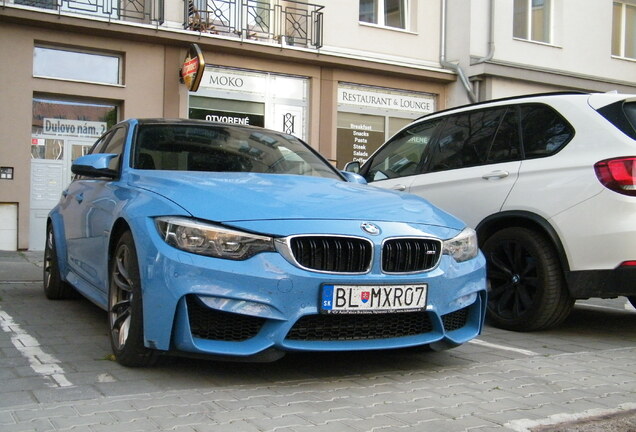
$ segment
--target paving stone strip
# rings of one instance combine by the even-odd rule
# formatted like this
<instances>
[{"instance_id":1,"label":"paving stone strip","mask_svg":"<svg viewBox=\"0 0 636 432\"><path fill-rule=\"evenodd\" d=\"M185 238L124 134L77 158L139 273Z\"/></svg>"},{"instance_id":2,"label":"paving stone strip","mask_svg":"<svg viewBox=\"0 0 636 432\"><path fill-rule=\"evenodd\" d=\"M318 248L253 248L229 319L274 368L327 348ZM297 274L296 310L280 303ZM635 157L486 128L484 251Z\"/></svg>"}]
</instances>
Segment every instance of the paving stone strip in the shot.
<instances>
[{"instance_id":1,"label":"paving stone strip","mask_svg":"<svg viewBox=\"0 0 636 432\"><path fill-rule=\"evenodd\" d=\"M26 431L152 431L156 430L195 431L341 431L409 430L470 431L510 430L515 431L548 431L561 418L596 412L614 412L636 400L636 346L620 349L501 361L487 364L441 368L433 373L400 371L381 374L347 376L335 379L300 379L255 386L251 384L163 391L60 402L22 404L0 408L0 428L3 432Z\"/></svg>"}]
</instances>

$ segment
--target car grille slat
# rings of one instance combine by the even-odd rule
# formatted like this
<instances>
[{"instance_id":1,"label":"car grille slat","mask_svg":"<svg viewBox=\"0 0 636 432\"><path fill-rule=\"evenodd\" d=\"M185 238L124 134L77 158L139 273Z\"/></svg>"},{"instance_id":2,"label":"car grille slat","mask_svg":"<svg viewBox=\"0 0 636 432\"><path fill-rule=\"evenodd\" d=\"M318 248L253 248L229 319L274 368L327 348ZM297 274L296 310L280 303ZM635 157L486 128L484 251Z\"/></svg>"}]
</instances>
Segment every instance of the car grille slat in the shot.
<instances>
[{"instance_id":1,"label":"car grille slat","mask_svg":"<svg viewBox=\"0 0 636 432\"><path fill-rule=\"evenodd\" d=\"M419 312L388 313L384 314L329 314L307 315L298 320L287 335L287 339L302 341L337 341L360 340L371 340L410 336L427 333L434 329L427 313Z\"/></svg>"},{"instance_id":2,"label":"car grille slat","mask_svg":"<svg viewBox=\"0 0 636 432\"><path fill-rule=\"evenodd\" d=\"M347 237L306 236L292 238L290 242L291 250L295 260L303 267L313 270L329 272L346 273L362 273L369 270L372 257L372 246L370 242L361 238Z\"/></svg>"},{"instance_id":3,"label":"car grille slat","mask_svg":"<svg viewBox=\"0 0 636 432\"><path fill-rule=\"evenodd\" d=\"M437 265L441 252L441 241L435 239L415 238L398 238L396 239L390 239L385 242L383 247L382 264L383 271L389 273L402 273L424 271L432 269Z\"/></svg>"}]
</instances>

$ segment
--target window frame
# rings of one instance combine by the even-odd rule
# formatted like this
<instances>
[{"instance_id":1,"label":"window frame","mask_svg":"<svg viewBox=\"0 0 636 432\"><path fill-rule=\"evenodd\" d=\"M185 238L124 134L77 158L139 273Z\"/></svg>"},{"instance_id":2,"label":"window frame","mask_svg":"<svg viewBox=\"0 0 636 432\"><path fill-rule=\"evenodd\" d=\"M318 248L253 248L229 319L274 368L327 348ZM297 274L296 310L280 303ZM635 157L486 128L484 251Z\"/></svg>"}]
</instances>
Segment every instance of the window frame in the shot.
<instances>
[{"instance_id":1,"label":"window frame","mask_svg":"<svg viewBox=\"0 0 636 432\"><path fill-rule=\"evenodd\" d=\"M534 18L533 17L533 0L519 0L525 2L525 21L523 31L523 36L517 34L517 30L515 26L516 19L514 15L515 11L515 4L518 0L514 0L513 7L513 38L519 40L549 45L554 45L554 16L555 8L553 0L543 0L547 5L547 25L544 25L544 35L546 40L542 40L534 38L533 31Z\"/></svg>"},{"instance_id":2,"label":"window frame","mask_svg":"<svg viewBox=\"0 0 636 432\"><path fill-rule=\"evenodd\" d=\"M631 49L633 56L631 56L626 53L627 32L627 8L633 8L636 14L636 3L625 1L612 1L612 38L611 55L616 58L636 60L636 43ZM620 6L620 22L616 23L615 8L616 6ZM635 24L631 30L631 33L636 33L636 26ZM616 48L614 38L618 36L618 46ZM618 48L618 53L614 50ZM616 27L618 23L618 30Z\"/></svg>"},{"instance_id":3,"label":"window frame","mask_svg":"<svg viewBox=\"0 0 636 432\"><path fill-rule=\"evenodd\" d=\"M361 4L359 1L359 24L366 25L375 26L389 29L405 31L409 31L409 25L411 17L411 5L410 0L400 0L403 16L403 28L386 24L386 0L372 0L374 6L376 22L366 21L360 20Z\"/></svg>"}]
</instances>

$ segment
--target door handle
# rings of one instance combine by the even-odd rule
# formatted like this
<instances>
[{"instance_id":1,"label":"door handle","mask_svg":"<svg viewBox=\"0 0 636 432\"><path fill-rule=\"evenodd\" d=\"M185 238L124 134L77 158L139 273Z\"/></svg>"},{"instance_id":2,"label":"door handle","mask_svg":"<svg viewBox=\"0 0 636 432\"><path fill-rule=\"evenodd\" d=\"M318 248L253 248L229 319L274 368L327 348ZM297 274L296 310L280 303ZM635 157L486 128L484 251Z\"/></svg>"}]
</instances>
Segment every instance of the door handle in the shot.
<instances>
[{"instance_id":1,"label":"door handle","mask_svg":"<svg viewBox=\"0 0 636 432\"><path fill-rule=\"evenodd\" d=\"M407 187L405 187L407 186L402 184L399 184L395 185L391 188L392 190L401 191L405 191Z\"/></svg>"},{"instance_id":2,"label":"door handle","mask_svg":"<svg viewBox=\"0 0 636 432\"><path fill-rule=\"evenodd\" d=\"M75 196L76 201L81 204L83 202L84 196L83 198L83 193L80 193Z\"/></svg>"},{"instance_id":3,"label":"door handle","mask_svg":"<svg viewBox=\"0 0 636 432\"><path fill-rule=\"evenodd\" d=\"M64 190L62 193L62 195L65 199L67 197L69 193L68 190Z\"/></svg>"},{"instance_id":4,"label":"door handle","mask_svg":"<svg viewBox=\"0 0 636 432\"><path fill-rule=\"evenodd\" d=\"M501 179L509 176L509 172L508 171L500 170L496 170L498 171L493 171L489 173L483 175L482 178L486 180L497 179Z\"/></svg>"}]
</instances>

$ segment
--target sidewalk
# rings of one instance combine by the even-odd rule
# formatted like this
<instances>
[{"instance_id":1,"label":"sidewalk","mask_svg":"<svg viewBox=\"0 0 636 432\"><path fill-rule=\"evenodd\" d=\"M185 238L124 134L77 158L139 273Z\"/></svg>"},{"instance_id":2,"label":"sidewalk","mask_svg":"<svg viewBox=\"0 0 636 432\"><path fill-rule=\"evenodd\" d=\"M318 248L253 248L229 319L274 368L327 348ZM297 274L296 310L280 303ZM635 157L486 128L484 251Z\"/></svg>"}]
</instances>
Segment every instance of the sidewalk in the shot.
<instances>
[{"instance_id":1,"label":"sidewalk","mask_svg":"<svg viewBox=\"0 0 636 432\"><path fill-rule=\"evenodd\" d=\"M442 353L420 358L426 367L419 368L418 359L406 360L393 357L397 365L375 360L377 366L352 370L342 365L334 365L334 372L299 361L251 367L223 363L214 365L184 361L185 370L168 364L154 369L126 369L102 357L108 349L102 322L94 317L96 309L81 302L71 304L75 318L85 316L85 322L67 322L57 313L64 304L46 303L42 292L43 251L0 252L0 311L13 309L16 322L5 323L4 339L30 331L44 341L43 354L59 355L59 361L47 365L58 368L74 385L70 387L48 385L15 351L12 344L0 345L0 430L4 432L137 431L141 432L174 430L181 432L226 431L268 431L272 432L400 430L458 432L636 432L636 400L634 396L634 350L631 332L628 344L618 348L608 343L606 350L583 347L581 352L483 361L475 360L479 353L472 344L457 350L455 358ZM540 333L535 335L500 333L515 340L541 337ZM296 372L287 370L285 365L299 368Z\"/></svg>"},{"instance_id":2,"label":"sidewalk","mask_svg":"<svg viewBox=\"0 0 636 432\"><path fill-rule=\"evenodd\" d=\"M41 281L43 276L43 251L0 251L0 282L14 282Z\"/></svg>"}]
</instances>

